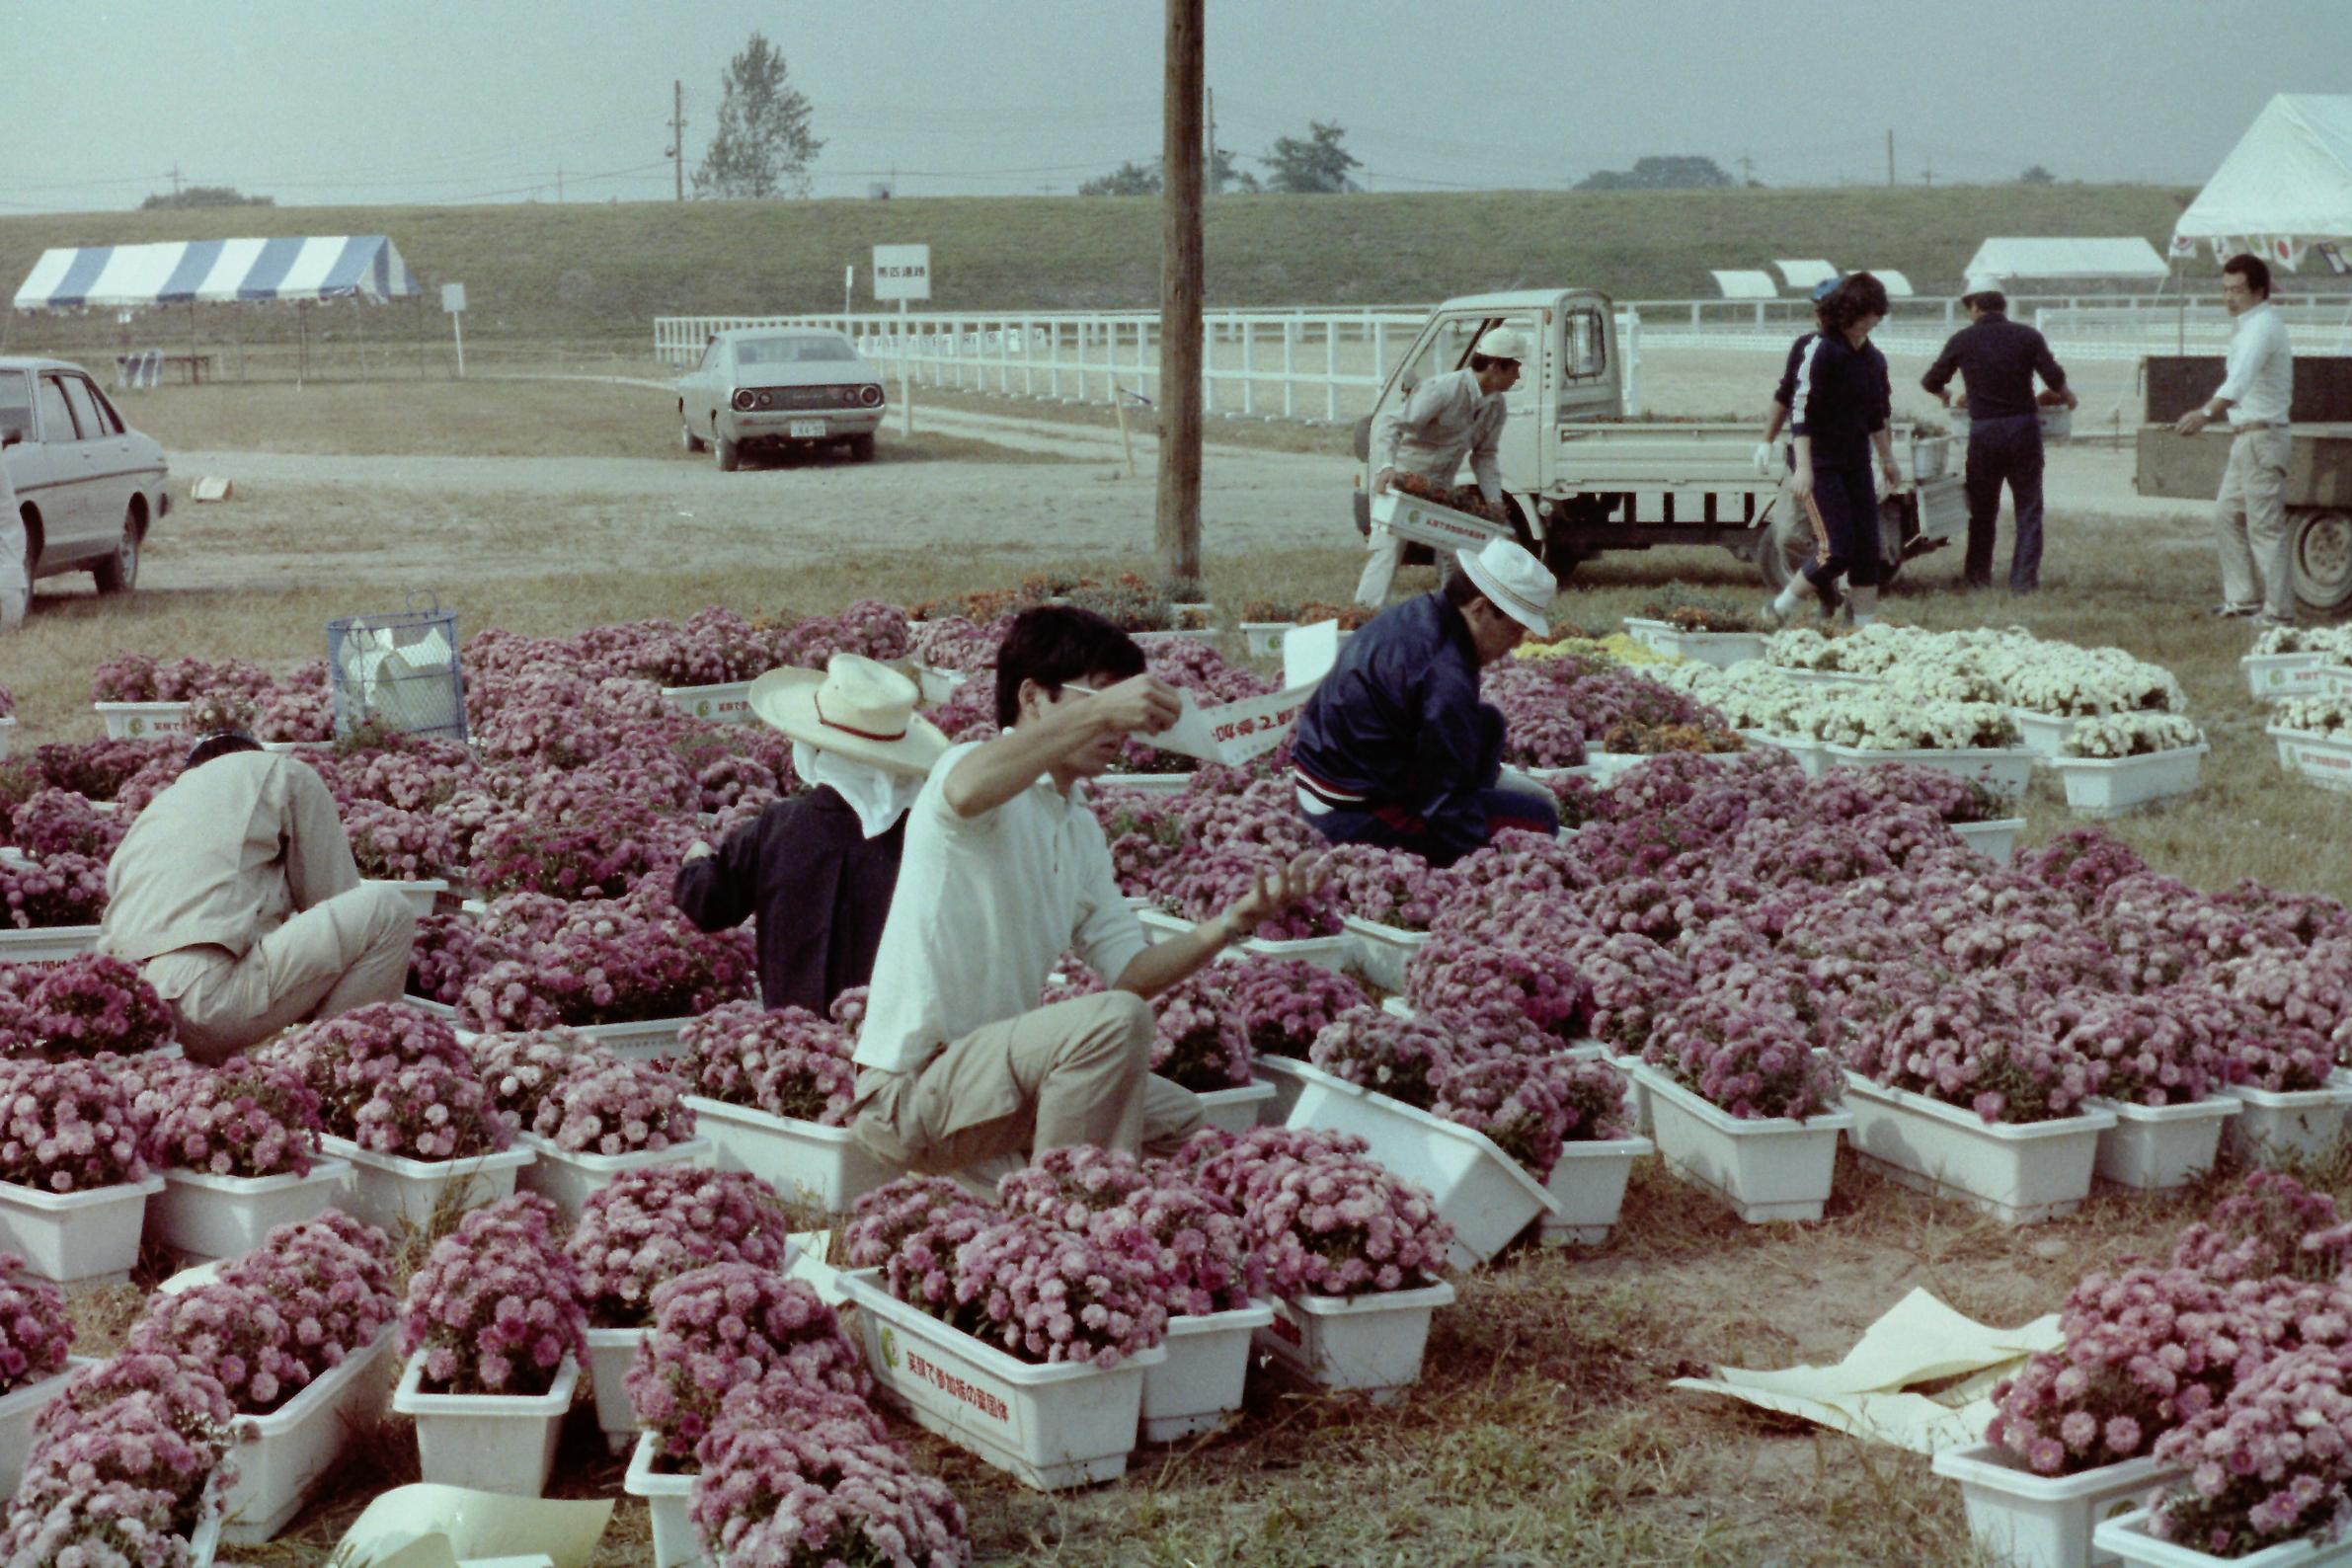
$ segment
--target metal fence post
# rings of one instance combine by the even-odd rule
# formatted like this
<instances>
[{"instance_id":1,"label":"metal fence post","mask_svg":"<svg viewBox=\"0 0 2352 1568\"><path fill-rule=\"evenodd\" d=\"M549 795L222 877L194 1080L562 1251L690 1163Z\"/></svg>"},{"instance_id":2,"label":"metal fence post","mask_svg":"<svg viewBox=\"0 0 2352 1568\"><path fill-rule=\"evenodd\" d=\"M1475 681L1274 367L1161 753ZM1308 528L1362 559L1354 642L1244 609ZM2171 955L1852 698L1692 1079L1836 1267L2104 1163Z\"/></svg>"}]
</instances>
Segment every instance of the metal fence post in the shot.
<instances>
[{"instance_id":1,"label":"metal fence post","mask_svg":"<svg viewBox=\"0 0 2352 1568\"><path fill-rule=\"evenodd\" d=\"M1241 321L1241 362L1243 378L1242 387L1242 411L1245 416L1255 416L1254 319L1245 315Z\"/></svg>"},{"instance_id":2,"label":"metal fence post","mask_svg":"<svg viewBox=\"0 0 2352 1568\"><path fill-rule=\"evenodd\" d=\"M1294 315L1283 319L1283 417L1287 420L1294 418L1294 383L1291 378L1294 368L1294 352L1297 334L1298 319Z\"/></svg>"}]
</instances>

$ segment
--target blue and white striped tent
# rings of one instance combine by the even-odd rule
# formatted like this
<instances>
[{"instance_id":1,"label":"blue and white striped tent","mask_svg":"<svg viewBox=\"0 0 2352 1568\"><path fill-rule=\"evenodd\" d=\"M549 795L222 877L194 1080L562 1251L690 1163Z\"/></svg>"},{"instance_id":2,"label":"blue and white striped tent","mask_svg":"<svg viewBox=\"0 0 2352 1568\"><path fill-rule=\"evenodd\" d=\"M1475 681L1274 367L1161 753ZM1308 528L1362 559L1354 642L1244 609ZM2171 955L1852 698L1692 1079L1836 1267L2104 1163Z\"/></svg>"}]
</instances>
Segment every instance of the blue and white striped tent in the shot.
<instances>
[{"instance_id":1,"label":"blue and white striped tent","mask_svg":"<svg viewBox=\"0 0 2352 1568\"><path fill-rule=\"evenodd\" d=\"M14 295L17 309L145 308L164 305L363 298L374 301L417 296L420 284L388 237L366 236L220 240L48 249Z\"/></svg>"}]
</instances>

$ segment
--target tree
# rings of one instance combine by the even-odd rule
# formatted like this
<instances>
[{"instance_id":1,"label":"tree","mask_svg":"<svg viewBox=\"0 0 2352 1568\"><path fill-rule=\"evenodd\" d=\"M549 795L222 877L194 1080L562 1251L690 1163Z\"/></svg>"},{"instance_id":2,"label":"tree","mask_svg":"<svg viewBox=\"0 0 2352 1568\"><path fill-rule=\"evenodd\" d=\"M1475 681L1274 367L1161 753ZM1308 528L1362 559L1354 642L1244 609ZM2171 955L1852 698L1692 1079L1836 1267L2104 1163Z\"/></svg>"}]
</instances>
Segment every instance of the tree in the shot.
<instances>
[{"instance_id":1,"label":"tree","mask_svg":"<svg viewBox=\"0 0 2352 1568\"><path fill-rule=\"evenodd\" d=\"M157 193L149 195L141 203L141 210L150 210L239 206L274 206L274 197L260 195L247 196L230 187L210 187L193 186L171 194Z\"/></svg>"},{"instance_id":2,"label":"tree","mask_svg":"<svg viewBox=\"0 0 2352 1568\"><path fill-rule=\"evenodd\" d=\"M2018 178L2018 183L2029 185L2050 185L2056 183L2055 176L2042 165L2036 164L2022 172Z\"/></svg>"},{"instance_id":3,"label":"tree","mask_svg":"<svg viewBox=\"0 0 2352 1568\"><path fill-rule=\"evenodd\" d=\"M1207 175L1208 189L1211 194L1222 194L1229 191L1244 194L1256 194L1262 189L1255 176L1238 168L1235 155L1227 148L1215 147Z\"/></svg>"},{"instance_id":4,"label":"tree","mask_svg":"<svg viewBox=\"0 0 2352 1568\"><path fill-rule=\"evenodd\" d=\"M1128 162L1109 175L1081 184L1078 188L1079 196L1156 196L1161 193L1163 184L1159 161L1154 159L1148 166Z\"/></svg>"},{"instance_id":5,"label":"tree","mask_svg":"<svg viewBox=\"0 0 2352 1568\"><path fill-rule=\"evenodd\" d=\"M1685 155L1681 156L1646 156L1637 160L1630 171L1596 171L1575 188L1581 191L1636 191L1731 188L1735 181L1710 158Z\"/></svg>"},{"instance_id":6,"label":"tree","mask_svg":"<svg viewBox=\"0 0 2352 1568\"><path fill-rule=\"evenodd\" d=\"M806 196L809 187L808 167L823 144L809 130L812 108L805 96L788 84L786 59L756 31L743 51L732 58L723 78L723 96L712 140L692 178L696 197L764 198L780 196Z\"/></svg>"},{"instance_id":7,"label":"tree","mask_svg":"<svg viewBox=\"0 0 2352 1568\"><path fill-rule=\"evenodd\" d=\"M1266 189L1285 194L1332 194L1362 190L1348 175L1348 170L1363 167L1341 144L1345 129L1337 123L1310 121L1308 139L1282 137L1277 140L1264 161L1269 168Z\"/></svg>"}]
</instances>

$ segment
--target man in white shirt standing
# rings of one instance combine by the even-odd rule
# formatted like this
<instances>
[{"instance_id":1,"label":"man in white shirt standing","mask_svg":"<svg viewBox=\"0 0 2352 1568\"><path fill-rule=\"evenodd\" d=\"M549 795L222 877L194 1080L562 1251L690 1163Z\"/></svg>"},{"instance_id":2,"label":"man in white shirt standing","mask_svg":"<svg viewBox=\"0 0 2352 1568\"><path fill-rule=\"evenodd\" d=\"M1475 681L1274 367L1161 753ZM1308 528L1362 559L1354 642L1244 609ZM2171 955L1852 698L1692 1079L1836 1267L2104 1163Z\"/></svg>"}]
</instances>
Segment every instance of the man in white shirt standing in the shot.
<instances>
[{"instance_id":1,"label":"man in white shirt standing","mask_svg":"<svg viewBox=\"0 0 2352 1568\"><path fill-rule=\"evenodd\" d=\"M1316 885L1317 870L1307 857L1267 876L1217 917L1152 946L1118 888L1104 832L1079 791L1116 759L1129 733L1160 734L1180 713L1176 689L1146 672L1142 651L1105 618L1072 606L1043 606L1017 616L998 652L996 739L957 745L942 754L909 812L898 883L875 960L868 1010L858 1037L855 1137L882 1161L933 1174L1010 1166L1058 1146L1094 1145L1131 1152L1167 1152L1201 1125L1196 1096L1148 1071L1155 1022L1147 999L1181 980ZM1072 948L1113 985L1110 991L1041 1007L1040 992L1061 954Z\"/></svg>"},{"instance_id":2,"label":"man in white shirt standing","mask_svg":"<svg viewBox=\"0 0 2352 1568\"><path fill-rule=\"evenodd\" d=\"M1489 505L1501 509L1505 505L1498 452L1507 417L1506 393L1518 382L1527 349L1522 333L1499 326L1486 332L1474 347L1466 368L1425 378L1394 412L1382 415L1372 431L1372 450L1380 463L1371 487L1374 497L1385 492L1399 472L1408 472L1451 488L1467 455L1476 484ZM1384 604L1405 543L1376 523L1370 533L1370 555L1355 595L1357 603L1377 609Z\"/></svg>"},{"instance_id":3,"label":"man in white shirt standing","mask_svg":"<svg viewBox=\"0 0 2352 1568\"><path fill-rule=\"evenodd\" d=\"M2185 414L2176 424L2177 433L2192 436L2226 413L2234 435L2214 513L2225 599L2216 612L2225 616L2252 616L2265 627L2293 624L2297 612L2292 571L2292 535L2285 512L2284 490L2292 443L2289 424L2293 385L2292 353L2284 322L2270 299L2270 274L2266 262L2244 253L2231 258L2223 268L2224 301L2235 320L2222 387L2206 404Z\"/></svg>"}]
</instances>

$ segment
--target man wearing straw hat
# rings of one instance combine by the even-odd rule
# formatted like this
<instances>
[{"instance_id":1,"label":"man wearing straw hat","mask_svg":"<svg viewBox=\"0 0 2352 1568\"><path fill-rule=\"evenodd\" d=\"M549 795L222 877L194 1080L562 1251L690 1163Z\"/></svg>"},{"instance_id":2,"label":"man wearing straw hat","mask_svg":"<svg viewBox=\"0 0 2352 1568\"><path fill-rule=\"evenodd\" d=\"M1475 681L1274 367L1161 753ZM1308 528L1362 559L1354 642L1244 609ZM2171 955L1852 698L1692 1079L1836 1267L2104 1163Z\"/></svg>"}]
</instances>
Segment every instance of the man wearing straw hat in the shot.
<instances>
[{"instance_id":1,"label":"man wearing straw hat","mask_svg":"<svg viewBox=\"0 0 2352 1568\"><path fill-rule=\"evenodd\" d=\"M1502 783L1503 716L1479 698L1479 670L1505 658L1530 634L1545 635L1556 583L1542 563L1513 540L1493 540L1481 552L1457 551L1456 568L1440 590L1405 601L1380 615L1350 639L1300 714L1293 752L1297 805L1307 822L1330 841L1406 848L1442 867L1482 846L1505 827L1552 833L1559 825L1556 806L1546 794Z\"/></svg>"},{"instance_id":2,"label":"man wearing straw hat","mask_svg":"<svg viewBox=\"0 0 2352 1568\"><path fill-rule=\"evenodd\" d=\"M184 772L141 812L110 861L100 950L137 965L176 1017L176 1034L191 1060L216 1064L297 1022L331 1017L368 1003L398 999L405 989L415 919L398 890L362 882L332 795L316 771L289 755L265 751L250 735L225 733L206 736L191 750Z\"/></svg>"},{"instance_id":3,"label":"man wearing straw hat","mask_svg":"<svg viewBox=\"0 0 2352 1568\"><path fill-rule=\"evenodd\" d=\"M771 803L756 818L734 828L716 851L700 840L689 849L673 883L672 901L703 931L721 931L756 914L761 997L766 1007L798 1006L823 1014L843 990L867 984L898 878L904 839L904 818L930 768L949 744L944 734L914 713L918 692L913 680L885 665L853 654L835 654L824 671L790 667L767 671L752 684L748 699L755 716L793 739L794 770L813 787L807 793Z\"/></svg>"}]
</instances>

